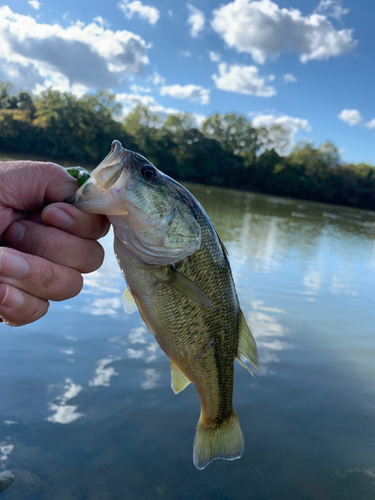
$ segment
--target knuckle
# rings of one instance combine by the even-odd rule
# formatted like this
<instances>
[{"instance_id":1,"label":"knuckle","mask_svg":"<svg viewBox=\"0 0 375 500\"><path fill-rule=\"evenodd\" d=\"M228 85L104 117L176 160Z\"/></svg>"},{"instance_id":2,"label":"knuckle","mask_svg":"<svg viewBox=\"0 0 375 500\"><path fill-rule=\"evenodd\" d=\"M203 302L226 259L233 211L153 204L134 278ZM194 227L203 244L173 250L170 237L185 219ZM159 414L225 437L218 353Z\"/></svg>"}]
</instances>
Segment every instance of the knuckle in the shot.
<instances>
[{"instance_id":1,"label":"knuckle","mask_svg":"<svg viewBox=\"0 0 375 500\"><path fill-rule=\"evenodd\" d=\"M56 270L56 265L48 261L46 261L40 272L40 283L43 289L47 293L51 293L55 287L58 280Z\"/></svg>"},{"instance_id":2,"label":"knuckle","mask_svg":"<svg viewBox=\"0 0 375 500\"><path fill-rule=\"evenodd\" d=\"M21 222L25 227L25 232L21 240L17 246L18 250L24 251L42 257L42 258L49 253L54 250L54 244L53 239L43 237L44 226L35 222L25 220Z\"/></svg>"}]
</instances>

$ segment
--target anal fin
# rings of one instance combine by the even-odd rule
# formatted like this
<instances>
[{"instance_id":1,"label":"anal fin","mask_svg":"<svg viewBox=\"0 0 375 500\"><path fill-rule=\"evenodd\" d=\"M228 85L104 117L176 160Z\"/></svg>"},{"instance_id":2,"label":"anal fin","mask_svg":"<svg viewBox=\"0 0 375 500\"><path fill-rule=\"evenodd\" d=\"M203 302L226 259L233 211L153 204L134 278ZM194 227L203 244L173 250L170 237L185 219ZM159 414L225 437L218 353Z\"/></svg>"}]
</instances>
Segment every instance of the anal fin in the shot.
<instances>
[{"instance_id":1,"label":"anal fin","mask_svg":"<svg viewBox=\"0 0 375 500\"><path fill-rule=\"evenodd\" d=\"M238 334L238 342L237 351L235 356L238 362L251 373L251 371L244 361L244 360L248 360L257 371L259 371L258 360L258 354L256 344L249 327L241 310L239 308L237 328Z\"/></svg>"},{"instance_id":2,"label":"anal fin","mask_svg":"<svg viewBox=\"0 0 375 500\"><path fill-rule=\"evenodd\" d=\"M171 386L174 393L177 394L185 389L191 382L171 360Z\"/></svg>"}]
</instances>

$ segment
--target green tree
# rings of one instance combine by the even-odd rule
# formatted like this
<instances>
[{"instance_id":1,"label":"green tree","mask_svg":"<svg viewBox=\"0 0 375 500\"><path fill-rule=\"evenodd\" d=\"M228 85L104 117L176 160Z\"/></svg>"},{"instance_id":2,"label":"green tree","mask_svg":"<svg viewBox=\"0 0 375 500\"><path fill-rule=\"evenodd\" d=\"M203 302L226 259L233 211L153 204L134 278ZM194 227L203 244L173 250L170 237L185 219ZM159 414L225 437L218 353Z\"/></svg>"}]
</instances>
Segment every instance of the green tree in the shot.
<instances>
[{"instance_id":1,"label":"green tree","mask_svg":"<svg viewBox=\"0 0 375 500\"><path fill-rule=\"evenodd\" d=\"M239 115L235 113L222 115L217 113L212 115L203 123L202 130L207 137L217 140L225 151L230 152L236 155L242 154L255 155L260 146L256 129L252 127L251 123L243 115Z\"/></svg>"},{"instance_id":2,"label":"green tree","mask_svg":"<svg viewBox=\"0 0 375 500\"><path fill-rule=\"evenodd\" d=\"M23 91L20 91L18 95L18 101L17 105L18 109L29 112L29 117L31 120L35 117L36 109L32 95L27 92Z\"/></svg>"},{"instance_id":3,"label":"green tree","mask_svg":"<svg viewBox=\"0 0 375 500\"><path fill-rule=\"evenodd\" d=\"M14 86L9 82L0 81L0 109L9 109L9 102L12 98L13 97L12 93Z\"/></svg>"}]
</instances>

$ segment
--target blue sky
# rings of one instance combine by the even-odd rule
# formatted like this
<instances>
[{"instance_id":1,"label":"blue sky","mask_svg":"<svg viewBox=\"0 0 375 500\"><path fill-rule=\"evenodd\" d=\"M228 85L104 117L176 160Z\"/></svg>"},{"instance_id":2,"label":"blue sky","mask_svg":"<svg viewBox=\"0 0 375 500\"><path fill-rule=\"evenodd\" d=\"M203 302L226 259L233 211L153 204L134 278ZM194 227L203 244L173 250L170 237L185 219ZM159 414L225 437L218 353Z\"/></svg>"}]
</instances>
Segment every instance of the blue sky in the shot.
<instances>
[{"instance_id":1,"label":"blue sky","mask_svg":"<svg viewBox=\"0 0 375 500\"><path fill-rule=\"evenodd\" d=\"M213 112L225 113L236 112L244 114L257 126L283 125L288 131L291 143L303 138L318 144L330 139L337 145L345 161L375 163L375 106L373 98L375 79L375 37L373 25L375 6L370 0L357 1L351 0L234 0L221 2L213 0L192 0L188 2L173 0L70 0L58 2L13 0L0 7L0 80L11 80L16 87L39 92L51 85L57 89L78 94L103 88L114 92L127 113L139 102L163 113L186 111L195 115L198 123Z\"/></svg>"}]
</instances>

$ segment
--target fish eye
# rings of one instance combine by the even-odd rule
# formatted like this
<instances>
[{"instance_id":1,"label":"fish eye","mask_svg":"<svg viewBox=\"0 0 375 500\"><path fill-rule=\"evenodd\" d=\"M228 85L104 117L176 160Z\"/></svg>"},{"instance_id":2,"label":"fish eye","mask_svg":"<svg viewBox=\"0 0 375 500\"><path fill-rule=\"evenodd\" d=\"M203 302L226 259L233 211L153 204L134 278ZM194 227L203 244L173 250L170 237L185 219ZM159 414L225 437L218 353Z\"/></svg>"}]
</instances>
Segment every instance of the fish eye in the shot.
<instances>
[{"instance_id":1,"label":"fish eye","mask_svg":"<svg viewBox=\"0 0 375 500\"><path fill-rule=\"evenodd\" d=\"M145 180L153 180L158 176L158 172L155 167L150 166L146 166L141 169L141 173Z\"/></svg>"}]
</instances>

